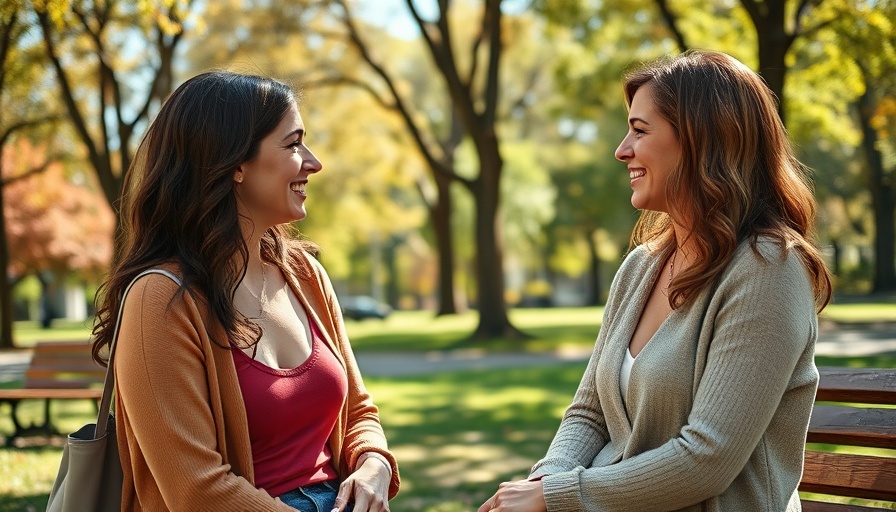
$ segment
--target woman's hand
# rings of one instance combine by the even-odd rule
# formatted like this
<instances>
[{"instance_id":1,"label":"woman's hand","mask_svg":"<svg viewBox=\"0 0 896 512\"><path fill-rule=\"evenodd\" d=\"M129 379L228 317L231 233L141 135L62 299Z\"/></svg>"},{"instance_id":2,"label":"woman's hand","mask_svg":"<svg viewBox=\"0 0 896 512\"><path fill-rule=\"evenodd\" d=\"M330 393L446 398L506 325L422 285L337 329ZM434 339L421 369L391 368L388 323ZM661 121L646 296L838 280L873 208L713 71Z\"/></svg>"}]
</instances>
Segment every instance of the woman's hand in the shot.
<instances>
[{"instance_id":1,"label":"woman's hand","mask_svg":"<svg viewBox=\"0 0 896 512\"><path fill-rule=\"evenodd\" d=\"M479 508L477 512L487 512L491 511L502 512L546 512L546 505L543 492L543 485L541 480L534 481L523 480L519 481L501 483L497 492Z\"/></svg>"},{"instance_id":2,"label":"woman's hand","mask_svg":"<svg viewBox=\"0 0 896 512\"><path fill-rule=\"evenodd\" d=\"M341 484L335 502L333 512L342 512L352 497L354 498L353 512L389 512L388 495L389 486L391 481L391 472L384 462L374 457L367 457L359 467L347 478Z\"/></svg>"}]
</instances>

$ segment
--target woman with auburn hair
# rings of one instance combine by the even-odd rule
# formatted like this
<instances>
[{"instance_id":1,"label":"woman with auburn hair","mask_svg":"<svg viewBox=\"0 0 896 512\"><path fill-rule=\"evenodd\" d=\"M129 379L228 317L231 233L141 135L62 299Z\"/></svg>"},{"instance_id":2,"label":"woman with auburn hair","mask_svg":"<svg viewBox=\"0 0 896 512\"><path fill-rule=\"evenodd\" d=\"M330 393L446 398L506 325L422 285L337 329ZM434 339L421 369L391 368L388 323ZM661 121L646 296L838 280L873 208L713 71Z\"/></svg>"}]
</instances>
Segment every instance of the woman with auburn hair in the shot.
<instances>
[{"instance_id":1,"label":"woman with auburn hair","mask_svg":"<svg viewBox=\"0 0 896 512\"><path fill-rule=\"evenodd\" d=\"M814 359L818 312L831 300L831 278L813 242L815 200L807 183L805 167L795 158L770 90L756 74L729 55L707 51L694 51L658 61L628 74L624 83L630 128L615 154L628 167L634 207L642 210L629 251L613 282L596 346L583 378L545 457L534 466L527 480L504 483L479 511L799 511L797 488L801 476L805 438L818 380Z\"/></svg>"},{"instance_id":2,"label":"woman with auburn hair","mask_svg":"<svg viewBox=\"0 0 896 512\"><path fill-rule=\"evenodd\" d=\"M287 224L306 217L307 182L323 168L305 143L305 129L294 93L285 84L263 77L216 71L190 78L167 99L142 141L127 176L122 204L122 250L98 300L94 356L99 362L113 341L116 388L116 427L124 476L122 511L204 510L215 511L324 511L384 512L400 486L395 458L388 450L377 410L363 384L346 334L338 302L325 271L313 256L315 246L290 234Z\"/></svg>"}]
</instances>

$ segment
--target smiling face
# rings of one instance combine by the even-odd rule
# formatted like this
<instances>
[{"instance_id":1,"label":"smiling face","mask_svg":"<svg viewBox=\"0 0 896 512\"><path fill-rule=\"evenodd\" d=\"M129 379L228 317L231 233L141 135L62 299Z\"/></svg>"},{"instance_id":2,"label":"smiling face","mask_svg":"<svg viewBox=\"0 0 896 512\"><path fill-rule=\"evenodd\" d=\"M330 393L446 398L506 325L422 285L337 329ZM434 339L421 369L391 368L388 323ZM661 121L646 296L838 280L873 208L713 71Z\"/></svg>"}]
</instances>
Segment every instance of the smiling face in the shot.
<instances>
[{"instance_id":1,"label":"smiling face","mask_svg":"<svg viewBox=\"0 0 896 512\"><path fill-rule=\"evenodd\" d=\"M641 86L635 93L632 99L629 114L629 130L614 154L617 159L627 164L632 192L631 204L636 208L671 213L666 198L666 183L668 178L679 164L682 153L680 144L672 124L662 117L656 107L653 98L652 86L648 83Z\"/></svg>"},{"instance_id":2,"label":"smiling face","mask_svg":"<svg viewBox=\"0 0 896 512\"><path fill-rule=\"evenodd\" d=\"M239 214L251 220L257 233L263 232L270 227L303 219L307 214L304 203L306 198L306 185L309 176L321 170L321 163L304 143L304 125L295 103L286 113L276 128L260 142L258 154L252 159L241 164L234 174Z\"/></svg>"}]
</instances>

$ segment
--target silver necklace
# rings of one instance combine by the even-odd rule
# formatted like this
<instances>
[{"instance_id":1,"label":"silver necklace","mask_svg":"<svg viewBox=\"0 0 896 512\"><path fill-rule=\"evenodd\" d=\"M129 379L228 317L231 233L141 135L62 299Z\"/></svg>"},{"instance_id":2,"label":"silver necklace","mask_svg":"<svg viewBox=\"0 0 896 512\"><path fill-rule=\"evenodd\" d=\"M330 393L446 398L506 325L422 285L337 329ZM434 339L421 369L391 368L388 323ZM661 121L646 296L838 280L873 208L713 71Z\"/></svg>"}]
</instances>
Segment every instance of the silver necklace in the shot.
<instances>
[{"instance_id":1,"label":"silver necklace","mask_svg":"<svg viewBox=\"0 0 896 512\"><path fill-rule=\"evenodd\" d=\"M673 279L674 263L675 254L674 251L672 257L670 260L669 281L671 285L671 283Z\"/></svg>"},{"instance_id":2,"label":"silver necklace","mask_svg":"<svg viewBox=\"0 0 896 512\"><path fill-rule=\"evenodd\" d=\"M262 275L262 284L260 294L259 296L255 295L248 287L245 287L251 296L259 302L259 312L258 316L252 317L246 317L251 320L261 320L267 317L266 281L265 266L263 262L261 267Z\"/></svg>"}]
</instances>

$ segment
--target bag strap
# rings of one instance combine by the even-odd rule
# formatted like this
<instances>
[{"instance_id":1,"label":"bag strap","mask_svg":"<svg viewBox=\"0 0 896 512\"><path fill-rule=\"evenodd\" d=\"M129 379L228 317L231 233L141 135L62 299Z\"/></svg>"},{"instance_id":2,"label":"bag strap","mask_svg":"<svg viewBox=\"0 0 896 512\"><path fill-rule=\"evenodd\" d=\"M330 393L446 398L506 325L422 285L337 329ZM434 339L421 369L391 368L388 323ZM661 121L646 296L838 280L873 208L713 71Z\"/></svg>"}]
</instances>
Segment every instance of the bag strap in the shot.
<instances>
[{"instance_id":1,"label":"bag strap","mask_svg":"<svg viewBox=\"0 0 896 512\"><path fill-rule=\"evenodd\" d=\"M160 274L169 278L181 287L181 281L171 272L165 269L153 268L144 271L137 275L126 288L121 299L117 318L110 347L110 353L104 383L103 394L100 403L94 436L94 439L98 439L106 435L108 426L109 414L114 386L114 381L113 360L115 351L116 343L118 337L125 300L129 291L138 279L149 274Z\"/></svg>"}]
</instances>

